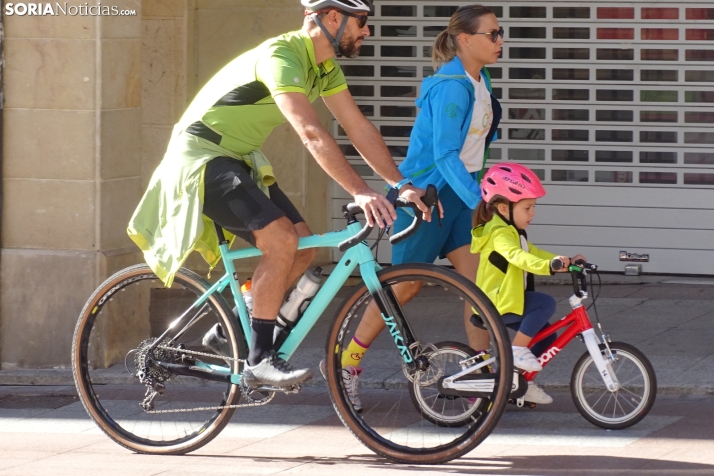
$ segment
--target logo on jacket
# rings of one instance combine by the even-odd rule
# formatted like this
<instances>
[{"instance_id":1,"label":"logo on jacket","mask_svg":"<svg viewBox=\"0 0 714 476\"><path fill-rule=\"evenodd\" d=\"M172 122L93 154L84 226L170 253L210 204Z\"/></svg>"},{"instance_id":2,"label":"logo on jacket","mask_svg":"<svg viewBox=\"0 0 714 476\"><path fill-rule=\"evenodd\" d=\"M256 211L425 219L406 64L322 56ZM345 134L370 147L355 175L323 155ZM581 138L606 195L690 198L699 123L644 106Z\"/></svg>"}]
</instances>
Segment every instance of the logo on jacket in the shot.
<instances>
[{"instance_id":1,"label":"logo on jacket","mask_svg":"<svg viewBox=\"0 0 714 476\"><path fill-rule=\"evenodd\" d=\"M445 110L447 117L451 118L455 118L457 116L458 108L457 104L455 103L449 103L445 108Z\"/></svg>"}]
</instances>

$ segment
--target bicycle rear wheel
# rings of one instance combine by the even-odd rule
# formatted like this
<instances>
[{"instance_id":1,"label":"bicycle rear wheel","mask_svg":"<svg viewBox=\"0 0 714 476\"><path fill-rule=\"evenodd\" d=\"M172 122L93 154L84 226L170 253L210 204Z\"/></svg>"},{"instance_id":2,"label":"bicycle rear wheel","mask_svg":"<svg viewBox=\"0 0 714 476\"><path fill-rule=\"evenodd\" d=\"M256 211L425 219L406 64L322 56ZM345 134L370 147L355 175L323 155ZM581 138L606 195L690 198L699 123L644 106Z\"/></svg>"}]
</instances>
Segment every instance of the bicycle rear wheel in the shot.
<instances>
[{"instance_id":1,"label":"bicycle rear wheel","mask_svg":"<svg viewBox=\"0 0 714 476\"><path fill-rule=\"evenodd\" d=\"M442 463L464 455L484 440L496 426L507 404L512 374L512 360L508 335L493 304L473 283L455 272L439 266L420 264L405 264L382 269L377 274L384 291L390 292L401 283L421 284L420 292L410 301L399 303L406 321L417 341L411 349L414 355L424 357L430 363L425 371L414 372L406 366L390 332L382 332L372 344L361 362L363 370L360 379L360 397L364 411L358 413L351 403L349 393L354 387L342 379L341 355L350 342L358 325L373 299L365 284L359 285L343 303L336 316L327 340L326 373L330 395L335 409L345 425L362 443L375 452L396 461L421 464ZM433 421L440 418L438 413L426 411L423 405L412 403L411 393L427 394L441 378L453 375L453 366L445 365L445 358L444 341L466 341L464 325L465 305L477 312L489 337L489 349L477 349L488 354L493 385L485 405L477 401L477 409L461 412L458 426L449 423L447 416L436 425ZM457 355L467 354L452 345Z\"/></svg>"},{"instance_id":2,"label":"bicycle rear wheel","mask_svg":"<svg viewBox=\"0 0 714 476\"><path fill-rule=\"evenodd\" d=\"M443 369L445 375L452 375L474 364L467 365L463 362L479 354L467 345L457 342L441 342L434 344L435 349L428 353L429 361L438 361L441 365L428 369L423 378L408 386L412 403L420 410L423 417L437 426L454 427L465 425L471 422L475 414L482 412L490 405L490 401L482 398L472 398L446 395L439 390L438 385L432 375ZM488 373L490 369L486 365L473 373ZM473 362L482 362L486 358L478 357ZM428 381L432 384L424 384Z\"/></svg>"},{"instance_id":3,"label":"bicycle rear wheel","mask_svg":"<svg viewBox=\"0 0 714 476\"><path fill-rule=\"evenodd\" d=\"M79 396L89 415L104 433L117 443L135 452L157 454L182 454L195 450L212 440L229 422L235 409L221 408L240 400L240 387L227 381L210 381L192 376L179 375L170 369L171 365L200 370L206 374L223 370L222 376L240 371L237 360L226 360L202 345L202 337L216 324L220 324L228 343L225 348L232 358L246 359L244 337L234 322L233 314L223 297L215 293L201 306L195 309L191 306L209 287L208 282L189 270L179 269L171 288L167 289L147 265L138 265L121 270L106 280L87 301L79 317L72 344L72 363L75 382ZM150 347L175 319L187 312L183 324L195 317L192 325L174 341L166 338L154 349ZM173 336L184 325L178 325L174 330ZM199 357L195 352L207 354Z\"/></svg>"}]
</instances>

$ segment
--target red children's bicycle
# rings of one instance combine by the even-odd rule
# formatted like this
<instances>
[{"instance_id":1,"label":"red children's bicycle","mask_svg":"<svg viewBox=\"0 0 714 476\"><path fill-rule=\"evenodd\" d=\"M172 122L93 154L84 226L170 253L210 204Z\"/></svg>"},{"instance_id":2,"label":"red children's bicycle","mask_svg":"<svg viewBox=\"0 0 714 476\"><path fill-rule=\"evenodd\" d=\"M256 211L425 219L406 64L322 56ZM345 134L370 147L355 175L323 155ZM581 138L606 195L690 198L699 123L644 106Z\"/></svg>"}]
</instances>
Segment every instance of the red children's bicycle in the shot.
<instances>
[{"instance_id":1,"label":"red children's bicycle","mask_svg":"<svg viewBox=\"0 0 714 476\"><path fill-rule=\"evenodd\" d=\"M632 345L620 342L611 342L608 335L604 333L598 319L598 336L582 302L588 298L587 276L597 271L597 266L579 261L567 269L572 275L574 294L568 299L573 312L533 337L530 347L562 329L560 335L538 359L544 368L577 336L586 346L587 350L575 364L570 383L572 398L579 412L591 423L606 429L622 429L634 425L646 416L654 404L657 386L654 369L645 355ZM477 352L460 343L447 342L435 345L444 365L444 377L439 378L432 396L424 395L425 388L413 400L428 420L437 425L451 427L469 424L477 420L489 404L486 391L493 385L489 367L490 361L487 351ZM535 378L536 372L519 373L515 371L510 398L521 407L524 403L523 396L527 390L527 382ZM473 316L471 321L478 325L478 316ZM598 298L595 294L592 307Z\"/></svg>"}]
</instances>

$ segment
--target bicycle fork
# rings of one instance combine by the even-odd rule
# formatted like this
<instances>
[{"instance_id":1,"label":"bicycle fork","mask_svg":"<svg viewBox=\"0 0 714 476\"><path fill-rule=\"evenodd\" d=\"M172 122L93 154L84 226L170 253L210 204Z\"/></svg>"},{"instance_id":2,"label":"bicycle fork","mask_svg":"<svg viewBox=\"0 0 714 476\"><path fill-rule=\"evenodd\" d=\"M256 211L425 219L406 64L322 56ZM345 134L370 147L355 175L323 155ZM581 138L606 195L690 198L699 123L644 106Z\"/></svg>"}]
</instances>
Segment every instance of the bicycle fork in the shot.
<instances>
[{"instance_id":1,"label":"bicycle fork","mask_svg":"<svg viewBox=\"0 0 714 476\"><path fill-rule=\"evenodd\" d=\"M393 340L404 362L409 369L422 371L428 369L428 359L424 357L414 357L413 346L417 341L411 328L404 316L403 310L391 286L383 287L378 278L375 271L375 265L370 253L369 258L360 264L360 270L364 280L377 306Z\"/></svg>"},{"instance_id":2,"label":"bicycle fork","mask_svg":"<svg viewBox=\"0 0 714 476\"><path fill-rule=\"evenodd\" d=\"M600 342L593 328L591 328L581 333L584 342L600 374L608 390L612 392L618 391L620 387L620 384L612 368L612 360L606 356L603 356L599 346Z\"/></svg>"},{"instance_id":3,"label":"bicycle fork","mask_svg":"<svg viewBox=\"0 0 714 476\"><path fill-rule=\"evenodd\" d=\"M413 332L409 324L404 317L404 313L402 308L391 287L379 289L373 296L389 332L404 362L410 369L419 370L425 370L428 365L428 359L414 358L412 351L413 345L417 342Z\"/></svg>"},{"instance_id":4,"label":"bicycle fork","mask_svg":"<svg viewBox=\"0 0 714 476\"><path fill-rule=\"evenodd\" d=\"M583 290L578 292L569 298L569 302L575 314L581 331L580 334L595 365L608 390L614 392L619 390L620 384L612 368L612 354L606 341L601 342L597 336L590 320L581 302L588 297L587 293ZM599 346L604 343L607 355L603 356Z\"/></svg>"}]
</instances>

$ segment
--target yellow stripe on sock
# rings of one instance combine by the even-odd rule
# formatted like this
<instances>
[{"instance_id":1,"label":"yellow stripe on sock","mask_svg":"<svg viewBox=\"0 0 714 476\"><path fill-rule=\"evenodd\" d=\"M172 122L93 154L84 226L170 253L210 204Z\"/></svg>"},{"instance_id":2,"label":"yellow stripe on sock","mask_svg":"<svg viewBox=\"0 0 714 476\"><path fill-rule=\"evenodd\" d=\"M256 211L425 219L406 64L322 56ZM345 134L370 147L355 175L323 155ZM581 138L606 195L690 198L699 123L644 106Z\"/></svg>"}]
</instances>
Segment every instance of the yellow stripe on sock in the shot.
<instances>
[{"instance_id":1,"label":"yellow stripe on sock","mask_svg":"<svg viewBox=\"0 0 714 476\"><path fill-rule=\"evenodd\" d=\"M348 366L359 367L362 359L367 349L356 342L353 338L345 351L343 351L341 359L342 368L347 368Z\"/></svg>"}]
</instances>

